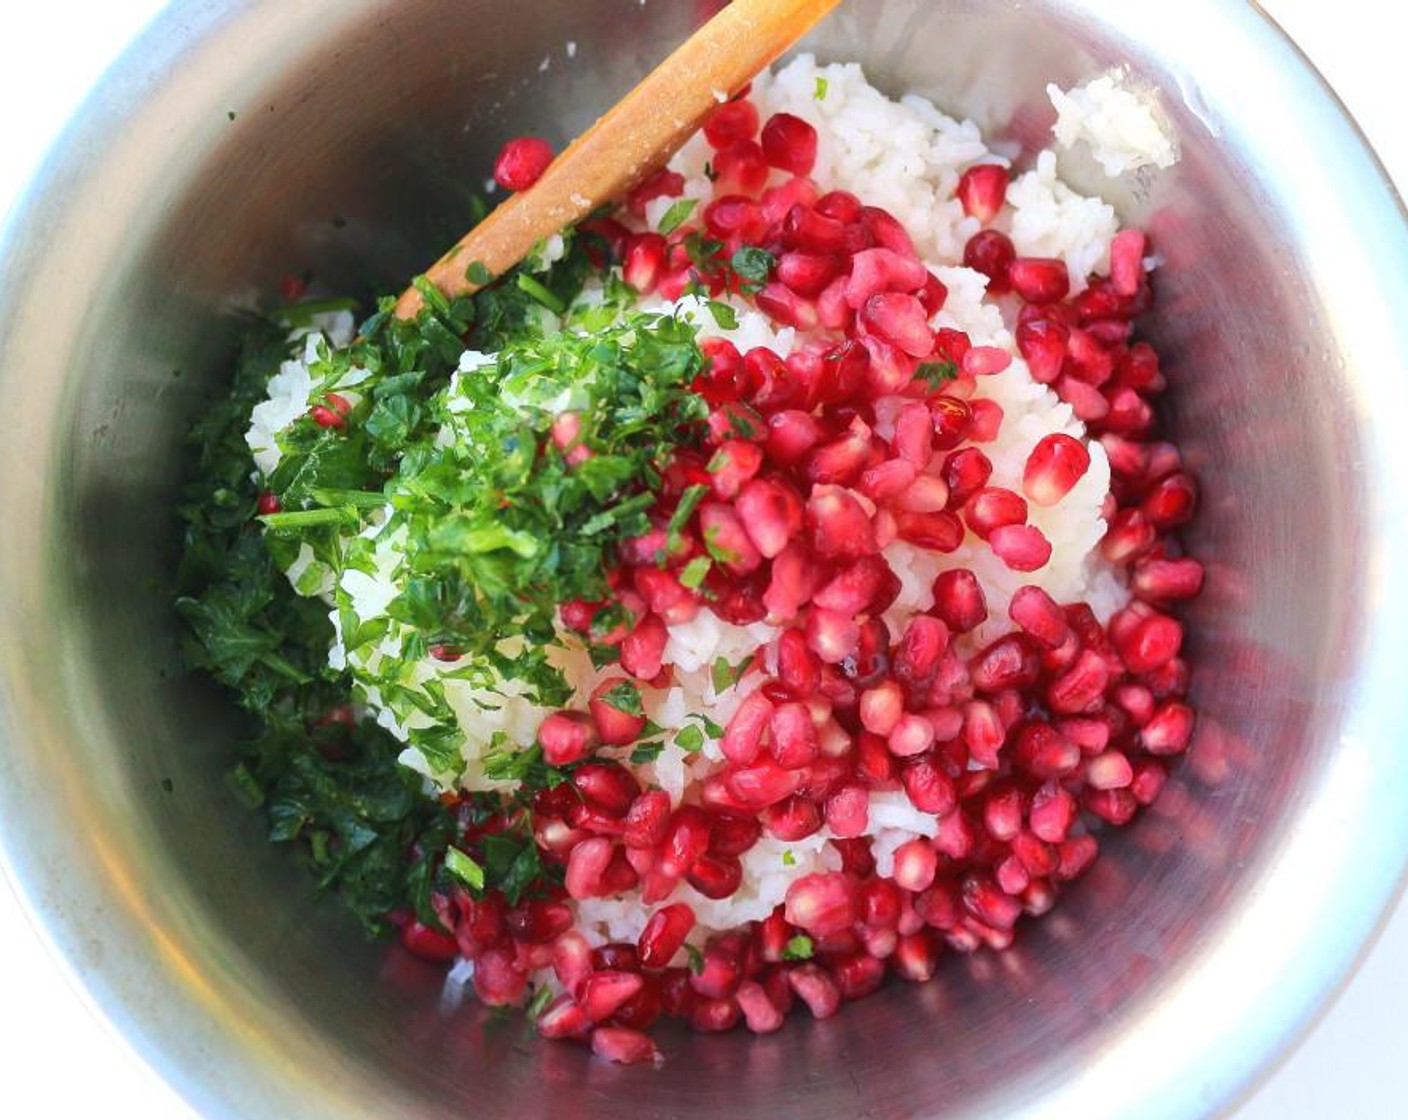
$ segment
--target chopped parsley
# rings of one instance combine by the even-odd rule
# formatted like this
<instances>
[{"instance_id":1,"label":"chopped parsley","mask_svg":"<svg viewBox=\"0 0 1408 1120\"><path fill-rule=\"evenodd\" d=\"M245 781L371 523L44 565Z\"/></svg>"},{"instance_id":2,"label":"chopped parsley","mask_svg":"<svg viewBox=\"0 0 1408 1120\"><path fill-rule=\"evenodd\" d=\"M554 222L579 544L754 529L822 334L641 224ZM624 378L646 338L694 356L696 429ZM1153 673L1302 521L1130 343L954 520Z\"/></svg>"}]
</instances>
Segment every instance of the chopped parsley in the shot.
<instances>
[{"instance_id":1,"label":"chopped parsley","mask_svg":"<svg viewBox=\"0 0 1408 1120\"><path fill-rule=\"evenodd\" d=\"M698 205L698 199L684 198L671 205L663 215L658 228L660 234L667 236L681 227L693 214Z\"/></svg>"},{"instance_id":2,"label":"chopped parsley","mask_svg":"<svg viewBox=\"0 0 1408 1120\"><path fill-rule=\"evenodd\" d=\"M812 959L814 951L814 944L811 938L804 935L797 935L790 939L787 943L783 953L783 959L789 961L799 961Z\"/></svg>"}]
</instances>

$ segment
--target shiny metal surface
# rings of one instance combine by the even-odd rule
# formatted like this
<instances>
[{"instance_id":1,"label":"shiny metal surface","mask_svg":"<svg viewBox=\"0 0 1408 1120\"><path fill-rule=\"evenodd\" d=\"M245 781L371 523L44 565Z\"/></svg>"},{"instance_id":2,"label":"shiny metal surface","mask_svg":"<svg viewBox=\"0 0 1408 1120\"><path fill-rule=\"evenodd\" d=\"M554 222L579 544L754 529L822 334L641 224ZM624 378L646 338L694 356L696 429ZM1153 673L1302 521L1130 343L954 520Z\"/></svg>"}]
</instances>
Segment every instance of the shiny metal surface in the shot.
<instances>
[{"instance_id":1,"label":"shiny metal surface","mask_svg":"<svg viewBox=\"0 0 1408 1120\"><path fill-rule=\"evenodd\" d=\"M1159 87L1183 137L1183 163L1120 198L1127 217L1148 223L1165 255L1158 337L1175 385L1174 426L1206 490L1197 543L1211 582L1196 611L1197 697L1206 715L1196 748L1157 808L1113 846L1088 881L1006 955L950 960L935 984L890 989L824 1024L797 1022L775 1037L674 1038L666 1072L603 1067L575 1048L535 1044L521 1024L439 1007L437 973L360 938L334 909L309 904L307 885L223 790L227 722L219 696L181 676L166 588L175 549L172 510L184 424L218 389L231 335L227 311L304 265L335 287L388 290L462 231L465 204L502 137L531 126L561 140L587 123L710 7L615 0L523 6L479 0L234 0L178 4L124 60L77 121L0 246L0 827L9 872L103 1010L204 1115L278 1117L704 1116L1195 1116L1215 1111L1247 1086L1331 995L1372 932L1408 861L1408 771L1398 758L1408 651L1408 521L1399 480L1408 477L1407 236L1398 203L1366 148L1298 55L1250 6L1194 0L1179 5L851 0L811 44L829 56L858 56L886 88L925 92L1020 140L1043 126L1044 82L1068 84L1121 60Z\"/></svg>"}]
</instances>

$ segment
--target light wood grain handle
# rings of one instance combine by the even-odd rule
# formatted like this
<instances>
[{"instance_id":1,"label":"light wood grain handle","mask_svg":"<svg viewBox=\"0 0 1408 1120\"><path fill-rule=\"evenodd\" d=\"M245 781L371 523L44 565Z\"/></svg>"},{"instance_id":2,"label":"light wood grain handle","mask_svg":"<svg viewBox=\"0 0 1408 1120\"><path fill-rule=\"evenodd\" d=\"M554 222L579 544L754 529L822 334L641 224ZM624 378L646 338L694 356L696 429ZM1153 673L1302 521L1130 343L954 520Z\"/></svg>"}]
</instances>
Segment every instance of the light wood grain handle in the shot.
<instances>
[{"instance_id":1,"label":"light wood grain handle","mask_svg":"<svg viewBox=\"0 0 1408 1120\"><path fill-rule=\"evenodd\" d=\"M424 274L449 298L470 293L478 287L465 276L470 264L480 262L496 277L520 262L538 242L579 221L602 204L617 199L669 159L718 105L717 92L732 94L783 53L841 0L733 0L555 159L533 188L509 197ZM412 287L401 295L394 313L404 319L415 317L422 305L422 296Z\"/></svg>"}]
</instances>

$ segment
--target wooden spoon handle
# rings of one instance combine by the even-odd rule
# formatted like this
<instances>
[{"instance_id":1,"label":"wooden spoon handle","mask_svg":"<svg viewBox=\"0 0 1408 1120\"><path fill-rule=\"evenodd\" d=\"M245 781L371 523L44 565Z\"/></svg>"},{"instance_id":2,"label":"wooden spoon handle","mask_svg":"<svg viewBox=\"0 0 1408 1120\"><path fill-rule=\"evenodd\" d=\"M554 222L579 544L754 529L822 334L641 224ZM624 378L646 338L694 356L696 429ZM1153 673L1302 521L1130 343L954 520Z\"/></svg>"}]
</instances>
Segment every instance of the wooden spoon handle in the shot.
<instances>
[{"instance_id":1,"label":"wooden spoon handle","mask_svg":"<svg viewBox=\"0 0 1408 1120\"><path fill-rule=\"evenodd\" d=\"M466 277L470 264L480 261L492 276L501 275L523 259L537 242L580 220L602 204L616 199L665 163L719 104L717 93L732 94L768 66L841 0L733 0L555 159L533 187L510 197L426 271L426 277L450 298L473 292L478 287ZM414 318L422 306L422 296L412 287L401 295L394 312L402 319Z\"/></svg>"}]
</instances>

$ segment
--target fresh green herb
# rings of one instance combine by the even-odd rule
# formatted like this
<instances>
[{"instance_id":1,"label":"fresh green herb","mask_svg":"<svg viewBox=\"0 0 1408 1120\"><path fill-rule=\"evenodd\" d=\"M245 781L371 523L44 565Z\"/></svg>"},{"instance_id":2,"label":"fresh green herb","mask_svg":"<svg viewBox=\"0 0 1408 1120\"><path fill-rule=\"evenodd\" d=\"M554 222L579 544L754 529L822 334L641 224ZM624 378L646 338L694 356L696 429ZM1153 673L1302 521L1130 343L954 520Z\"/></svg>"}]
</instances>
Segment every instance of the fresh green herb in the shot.
<instances>
[{"instance_id":1,"label":"fresh green herb","mask_svg":"<svg viewBox=\"0 0 1408 1120\"><path fill-rule=\"evenodd\" d=\"M957 365L950 360L942 360L921 363L914 376L932 390L937 390L946 383L957 379L959 371Z\"/></svg>"},{"instance_id":2,"label":"fresh green herb","mask_svg":"<svg viewBox=\"0 0 1408 1120\"><path fill-rule=\"evenodd\" d=\"M535 992L532 998L525 1007L525 1017L532 1022L536 1022L553 998L552 989L544 983Z\"/></svg>"},{"instance_id":3,"label":"fresh green herb","mask_svg":"<svg viewBox=\"0 0 1408 1120\"><path fill-rule=\"evenodd\" d=\"M736 310L730 305L718 300L710 300L708 304L709 311L719 329L724 330L734 330L738 328L739 322Z\"/></svg>"},{"instance_id":4,"label":"fresh green herb","mask_svg":"<svg viewBox=\"0 0 1408 1120\"><path fill-rule=\"evenodd\" d=\"M660 234L667 236L674 232L688 220L693 214L698 205L698 199L683 198L670 206L663 215L658 228Z\"/></svg>"},{"instance_id":5,"label":"fresh green herb","mask_svg":"<svg viewBox=\"0 0 1408 1120\"><path fill-rule=\"evenodd\" d=\"M709 486L697 484L686 488L668 524L667 539L669 547L673 548L678 546L683 531L692 516L709 491ZM663 566L664 556L657 558Z\"/></svg>"},{"instance_id":6,"label":"fresh green herb","mask_svg":"<svg viewBox=\"0 0 1408 1120\"><path fill-rule=\"evenodd\" d=\"M737 684L753 663L754 658L751 654L736 665L729 663L725 657L718 657L711 668L711 677L715 693L721 692Z\"/></svg>"},{"instance_id":7,"label":"fresh green herb","mask_svg":"<svg viewBox=\"0 0 1408 1120\"><path fill-rule=\"evenodd\" d=\"M644 764L654 762L662 752L665 744L661 742L641 744L634 748L628 759L633 764Z\"/></svg>"},{"instance_id":8,"label":"fresh green herb","mask_svg":"<svg viewBox=\"0 0 1408 1120\"><path fill-rule=\"evenodd\" d=\"M686 726L679 731L675 738L675 743L679 748L687 753L696 753L701 749L705 741L704 732L697 726L692 724Z\"/></svg>"},{"instance_id":9,"label":"fresh green herb","mask_svg":"<svg viewBox=\"0 0 1408 1120\"><path fill-rule=\"evenodd\" d=\"M815 85L813 95L814 99L818 101L824 100L828 91L828 82L826 78L818 75L815 80Z\"/></svg>"},{"instance_id":10,"label":"fresh green herb","mask_svg":"<svg viewBox=\"0 0 1408 1120\"><path fill-rule=\"evenodd\" d=\"M781 860L784 866L788 867L792 867L796 865L796 858L793 852L789 849L785 849L782 854Z\"/></svg>"},{"instance_id":11,"label":"fresh green herb","mask_svg":"<svg viewBox=\"0 0 1408 1120\"><path fill-rule=\"evenodd\" d=\"M797 935L790 939L787 943L783 953L783 959L789 961L802 961L811 959L814 952L814 944L811 938L804 935Z\"/></svg>"},{"instance_id":12,"label":"fresh green herb","mask_svg":"<svg viewBox=\"0 0 1408 1120\"><path fill-rule=\"evenodd\" d=\"M703 953L695 946L687 943L684 948L688 957L689 962L688 966L694 974L699 975L703 973L705 965Z\"/></svg>"},{"instance_id":13,"label":"fresh green herb","mask_svg":"<svg viewBox=\"0 0 1408 1120\"><path fill-rule=\"evenodd\" d=\"M556 315L562 316L567 310L565 303L533 276L526 272L519 272L516 278L516 282L519 288Z\"/></svg>"},{"instance_id":14,"label":"fresh green herb","mask_svg":"<svg viewBox=\"0 0 1408 1120\"><path fill-rule=\"evenodd\" d=\"M735 251L729 262L729 266L742 282L745 291L757 291L767 284L776 262L772 254L763 249L753 246L744 246Z\"/></svg>"},{"instance_id":15,"label":"fresh green herb","mask_svg":"<svg viewBox=\"0 0 1408 1120\"><path fill-rule=\"evenodd\" d=\"M482 261L476 260L470 263L466 270L465 276L470 283L478 287L485 287L493 282L493 275Z\"/></svg>"},{"instance_id":16,"label":"fresh green herb","mask_svg":"<svg viewBox=\"0 0 1408 1120\"><path fill-rule=\"evenodd\" d=\"M702 586L712 566L712 562L708 557L698 556L689 561L679 575L679 581L682 586L691 590L696 590Z\"/></svg>"},{"instance_id":17,"label":"fresh green herb","mask_svg":"<svg viewBox=\"0 0 1408 1120\"><path fill-rule=\"evenodd\" d=\"M640 693L636 686L625 680L621 680L599 698L609 706L625 714L638 717L644 715Z\"/></svg>"},{"instance_id":18,"label":"fresh green herb","mask_svg":"<svg viewBox=\"0 0 1408 1120\"><path fill-rule=\"evenodd\" d=\"M699 714L694 718L698 719L706 734L712 739L719 739L724 733L724 728L712 720L707 715Z\"/></svg>"},{"instance_id":19,"label":"fresh green herb","mask_svg":"<svg viewBox=\"0 0 1408 1120\"><path fill-rule=\"evenodd\" d=\"M485 885L484 869L470 857L456 847L451 847L446 850L444 863L447 871L455 878L472 890L478 892L483 890Z\"/></svg>"}]
</instances>

